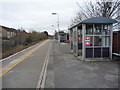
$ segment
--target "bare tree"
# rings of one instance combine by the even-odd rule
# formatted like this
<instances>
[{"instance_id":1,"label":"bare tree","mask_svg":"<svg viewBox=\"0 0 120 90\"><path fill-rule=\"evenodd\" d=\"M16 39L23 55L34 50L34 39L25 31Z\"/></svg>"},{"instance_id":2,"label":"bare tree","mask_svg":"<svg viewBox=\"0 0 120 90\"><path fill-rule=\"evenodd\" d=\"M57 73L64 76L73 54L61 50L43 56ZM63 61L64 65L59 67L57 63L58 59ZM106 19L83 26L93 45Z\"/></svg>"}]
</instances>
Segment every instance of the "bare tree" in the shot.
<instances>
[{"instance_id":1,"label":"bare tree","mask_svg":"<svg viewBox=\"0 0 120 90\"><path fill-rule=\"evenodd\" d=\"M83 7L82 5L79 5L81 4L77 2L77 4L79 8L79 9L78 13L77 13L75 18L73 19L72 20L72 24L78 23L79 22L87 18L92 17L99 17L100 16L105 17L109 17L115 19L120 20L119 15L116 15L120 9L119 6L120 8L120 0L108 0L110 1L106 0L96 0L96 2L88 1L90 2L84 2L84 3Z\"/></svg>"}]
</instances>

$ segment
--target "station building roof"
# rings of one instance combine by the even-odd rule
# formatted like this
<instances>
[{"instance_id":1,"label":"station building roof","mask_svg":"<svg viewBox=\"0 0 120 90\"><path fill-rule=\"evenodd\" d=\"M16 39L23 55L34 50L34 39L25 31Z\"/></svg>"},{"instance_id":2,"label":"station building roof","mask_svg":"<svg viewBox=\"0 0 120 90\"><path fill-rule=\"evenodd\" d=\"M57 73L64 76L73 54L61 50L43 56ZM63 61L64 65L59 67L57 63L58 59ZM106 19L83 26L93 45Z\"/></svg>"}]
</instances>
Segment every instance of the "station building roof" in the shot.
<instances>
[{"instance_id":1,"label":"station building roof","mask_svg":"<svg viewBox=\"0 0 120 90\"><path fill-rule=\"evenodd\" d=\"M73 28L82 24L110 24L117 23L117 21L113 19L106 17L93 17L86 19L79 23L70 27L69 29Z\"/></svg>"},{"instance_id":2,"label":"station building roof","mask_svg":"<svg viewBox=\"0 0 120 90\"><path fill-rule=\"evenodd\" d=\"M106 24L104 23L108 24L117 23L117 21L113 19L106 17L93 17L89 18L81 22L82 23L86 24L89 23L95 23L93 24L97 23Z\"/></svg>"}]
</instances>

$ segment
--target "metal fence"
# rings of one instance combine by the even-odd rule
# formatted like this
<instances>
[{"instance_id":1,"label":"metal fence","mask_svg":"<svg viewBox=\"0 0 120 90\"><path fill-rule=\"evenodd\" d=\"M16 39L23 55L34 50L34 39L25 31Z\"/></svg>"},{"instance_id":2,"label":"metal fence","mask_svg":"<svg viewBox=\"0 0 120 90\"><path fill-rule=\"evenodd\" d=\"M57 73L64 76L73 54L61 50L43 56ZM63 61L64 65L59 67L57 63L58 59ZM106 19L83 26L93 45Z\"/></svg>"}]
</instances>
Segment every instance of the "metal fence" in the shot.
<instances>
[{"instance_id":1,"label":"metal fence","mask_svg":"<svg viewBox=\"0 0 120 90\"><path fill-rule=\"evenodd\" d=\"M27 43L27 37L18 37L13 39L7 40L2 40L2 48L3 50L7 48L16 46L17 45L23 45Z\"/></svg>"}]
</instances>

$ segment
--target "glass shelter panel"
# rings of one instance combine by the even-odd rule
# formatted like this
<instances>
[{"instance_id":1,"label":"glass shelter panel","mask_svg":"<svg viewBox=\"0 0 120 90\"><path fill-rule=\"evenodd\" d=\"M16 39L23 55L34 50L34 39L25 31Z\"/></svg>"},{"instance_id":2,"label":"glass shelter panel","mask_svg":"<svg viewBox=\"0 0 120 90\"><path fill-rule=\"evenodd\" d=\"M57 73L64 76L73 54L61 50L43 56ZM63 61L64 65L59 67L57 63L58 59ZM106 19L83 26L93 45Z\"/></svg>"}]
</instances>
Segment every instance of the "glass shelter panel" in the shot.
<instances>
[{"instance_id":1,"label":"glass shelter panel","mask_svg":"<svg viewBox=\"0 0 120 90\"><path fill-rule=\"evenodd\" d=\"M101 46L101 36L94 36L94 46Z\"/></svg>"},{"instance_id":2,"label":"glass shelter panel","mask_svg":"<svg viewBox=\"0 0 120 90\"><path fill-rule=\"evenodd\" d=\"M103 29L102 34L105 35L110 35L110 25L103 25Z\"/></svg>"},{"instance_id":3,"label":"glass shelter panel","mask_svg":"<svg viewBox=\"0 0 120 90\"><path fill-rule=\"evenodd\" d=\"M109 47L110 45L110 36L103 36L102 39L102 46L105 47Z\"/></svg>"},{"instance_id":4,"label":"glass shelter panel","mask_svg":"<svg viewBox=\"0 0 120 90\"><path fill-rule=\"evenodd\" d=\"M99 35L97 34L102 34L102 24L97 24L95 25L94 34Z\"/></svg>"},{"instance_id":5,"label":"glass shelter panel","mask_svg":"<svg viewBox=\"0 0 120 90\"><path fill-rule=\"evenodd\" d=\"M93 25L92 24L88 24L87 26L86 24L86 34L88 35L92 35L93 33Z\"/></svg>"},{"instance_id":6,"label":"glass shelter panel","mask_svg":"<svg viewBox=\"0 0 120 90\"><path fill-rule=\"evenodd\" d=\"M82 49L82 30L78 30L78 50L81 49Z\"/></svg>"}]
</instances>

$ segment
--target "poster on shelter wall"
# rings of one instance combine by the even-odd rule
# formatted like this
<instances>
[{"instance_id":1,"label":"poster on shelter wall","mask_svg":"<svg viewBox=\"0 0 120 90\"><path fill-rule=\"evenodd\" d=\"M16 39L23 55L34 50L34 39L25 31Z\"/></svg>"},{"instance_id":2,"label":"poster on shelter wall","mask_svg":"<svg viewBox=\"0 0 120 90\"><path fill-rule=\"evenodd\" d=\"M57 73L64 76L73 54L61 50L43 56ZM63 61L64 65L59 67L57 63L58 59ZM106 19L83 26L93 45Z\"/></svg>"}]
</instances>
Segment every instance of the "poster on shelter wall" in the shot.
<instances>
[{"instance_id":1,"label":"poster on shelter wall","mask_svg":"<svg viewBox=\"0 0 120 90\"><path fill-rule=\"evenodd\" d=\"M85 40L85 44L88 45L90 45L90 36L86 36Z\"/></svg>"},{"instance_id":2,"label":"poster on shelter wall","mask_svg":"<svg viewBox=\"0 0 120 90\"><path fill-rule=\"evenodd\" d=\"M86 36L86 39L84 40L90 40L90 36Z\"/></svg>"},{"instance_id":3,"label":"poster on shelter wall","mask_svg":"<svg viewBox=\"0 0 120 90\"><path fill-rule=\"evenodd\" d=\"M86 41L86 45L90 45L90 41Z\"/></svg>"}]
</instances>

